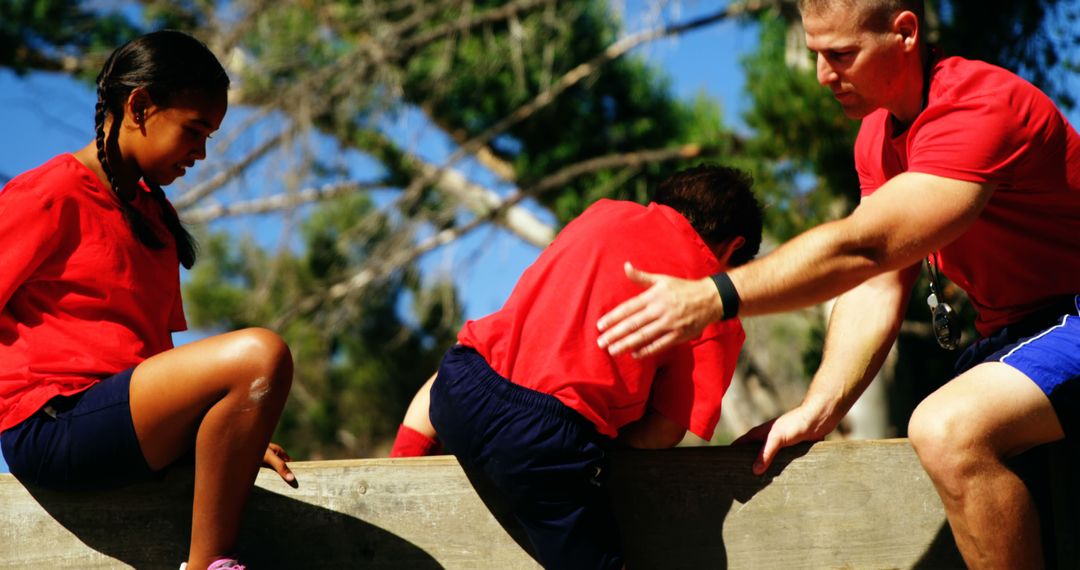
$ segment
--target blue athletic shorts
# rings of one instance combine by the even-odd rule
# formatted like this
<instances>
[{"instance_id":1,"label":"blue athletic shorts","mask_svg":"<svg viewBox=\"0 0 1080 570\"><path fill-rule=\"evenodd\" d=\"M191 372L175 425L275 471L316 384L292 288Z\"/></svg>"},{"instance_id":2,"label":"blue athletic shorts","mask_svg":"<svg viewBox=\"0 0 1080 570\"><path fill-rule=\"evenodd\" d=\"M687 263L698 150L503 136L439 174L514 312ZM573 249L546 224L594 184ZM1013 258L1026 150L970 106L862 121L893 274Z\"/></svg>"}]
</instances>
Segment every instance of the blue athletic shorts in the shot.
<instances>
[{"instance_id":1,"label":"blue athletic shorts","mask_svg":"<svg viewBox=\"0 0 1080 570\"><path fill-rule=\"evenodd\" d=\"M1067 437L1074 438L1080 435L1080 315L1080 294L1063 300L1054 307L1002 329L990 336L979 340L962 353L956 364L957 375L983 362L1002 362L1022 372L1036 384L1049 398Z\"/></svg>"},{"instance_id":2,"label":"blue athletic shorts","mask_svg":"<svg viewBox=\"0 0 1080 570\"><path fill-rule=\"evenodd\" d=\"M20 481L57 489L102 489L115 487L152 478L153 473L147 464L136 437L129 405L129 387L133 368L105 379L78 394L53 398L34 415L0 434L0 446L11 471Z\"/></svg>"},{"instance_id":3,"label":"blue athletic shorts","mask_svg":"<svg viewBox=\"0 0 1080 570\"><path fill-rule=\"evenodd\" d=\"M622 568L622 550L617 528L604 483L609 465L604 448L609 439L598 434L592 424L554 397L513 384L494 371L476 351L459 345L446 353L431 391L430 418L446 449L455 455L465 468L484 473L503 496L531 539L537 558L545 568L573 569Z\"/></svg>"}]
</instances>

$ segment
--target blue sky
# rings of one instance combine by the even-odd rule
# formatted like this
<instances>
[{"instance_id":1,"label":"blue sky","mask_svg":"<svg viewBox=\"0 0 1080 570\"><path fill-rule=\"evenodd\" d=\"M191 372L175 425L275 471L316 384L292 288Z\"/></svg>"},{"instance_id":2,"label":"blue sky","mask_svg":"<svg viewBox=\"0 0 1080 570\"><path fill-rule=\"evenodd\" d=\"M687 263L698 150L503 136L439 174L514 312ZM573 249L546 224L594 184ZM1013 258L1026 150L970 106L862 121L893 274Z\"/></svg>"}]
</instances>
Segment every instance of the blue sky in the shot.
<instances>
[{"instance_id":1,"label":"blue sky","mask_svg":"<svg viewBox=\"0 0 1080 570\"><path fill-rule=\"evenodd\" d=\"M58 74L32 74L19 78L9 70L0 68L0 122L7 132L0 155L0 178L8 178L39 165L57 154L77 150L91 140L95 97L89 86ZM741 95L743 80L738 58L756 45L756 32L730 22L698 30L679 38L658 41L638 48L634 53L644 56L668 73L674 93L681 98L689 99L702 92L721 101L728 123L739 124L737 117L743 107ZM448 247L431 253L422 260L422 268L429 274L450 274L458 287L468 319L478 317L498 309L509 293L521 272L534 260L539 250L499 228L480 230ZM665 21L679 21L717 9L715 0L685 0L677 5L678 11L664 14ZM626 21L632 29L641 29L643 0L612 2L627 9ZM258 232L259 220L241 219L233 222ZM197 165L187 177L207 176ZM177 343L183 343L196 335L177 335ZM0 456L0 473L8 469ZM225 121L234 120L238 114L232 111Z\"/></svg>"}]
</instances>

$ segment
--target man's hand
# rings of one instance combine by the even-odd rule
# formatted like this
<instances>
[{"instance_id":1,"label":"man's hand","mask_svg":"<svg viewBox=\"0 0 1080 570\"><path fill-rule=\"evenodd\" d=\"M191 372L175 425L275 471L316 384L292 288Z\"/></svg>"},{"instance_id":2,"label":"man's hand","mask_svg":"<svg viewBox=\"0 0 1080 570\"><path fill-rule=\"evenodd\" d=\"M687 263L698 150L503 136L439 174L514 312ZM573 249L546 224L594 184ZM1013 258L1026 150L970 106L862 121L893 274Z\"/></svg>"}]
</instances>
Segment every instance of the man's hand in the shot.
<instances>
[{"instance_id":1,"label":"man's hand","mask_svg":"<svg viewBox=\"0 0 1080 570\"><path fill-rule=\"evenodd\" d=\"M735 440L731 445L740 445L758 442L764 443L753 465L754 475L762 475L769 467L780 449L806 441L820 441L836 426L824 419L821 414L805 404L795 408L775 419L757 426Z\"/></svg>"},{"instance_id":2,"label":"man's hand","mask_svg":"<svg viewBox=\"0 0 1080 570\"><path fill-rule=\"evenodd\" d=\"M628 261L624 267L628 278L640 285L649 287L646 291L624 302L603 316L596 325L602 334L597 341L601 349L606 348L613 356L632 350L634 357L639 358L656 354L672 346L698 336L708 323L718 320L723 311L715 284L708 278L692 281L664 275L647 273L636 269Z\"/></svg>"}]
</instances>

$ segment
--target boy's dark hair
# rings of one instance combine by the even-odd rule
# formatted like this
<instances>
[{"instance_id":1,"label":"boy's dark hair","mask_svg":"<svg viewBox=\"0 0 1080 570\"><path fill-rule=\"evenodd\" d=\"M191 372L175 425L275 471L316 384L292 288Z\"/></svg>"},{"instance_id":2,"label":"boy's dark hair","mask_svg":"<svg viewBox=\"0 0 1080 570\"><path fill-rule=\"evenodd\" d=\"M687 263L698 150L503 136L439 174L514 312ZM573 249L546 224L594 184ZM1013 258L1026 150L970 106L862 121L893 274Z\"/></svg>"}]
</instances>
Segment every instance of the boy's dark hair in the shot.
<instances>
[{"instance_id":1,"label":"boy's dark hair","mask_svg":"<svg viewBox=\"0 0 1080 570\"><path fill-rule=\"evenodd\" d=\"M115 142L123 116L125 103L133 89L145 88L156 106L167 106L172 97L190 90L225 93L230 83L226 72L212 52L200 41L185 33L171 30L165 30L147 34L130 41L114 51L106 61L97 79L97 102L95 112L95 132L98 158L121 207L126 220L140 242L151 248L159 249L165 246L140 213L118 188L108 158L107 148ZM187 269L193 265L196 257L196 243L184 227L159 186L146 181L161 209L164 221L175 241L179 260ZM104 129L106 115L111 115L113 120L108 133Z\"/></svg>"},{"instance_id":2,"label":"boy's dark hair","mask_svg":"<svg viewBox=\"0 0 1080 570\"><path fill-rule=\"evenodd\" d=\"M732 254L729 262L732 267L746 263L759 252L762 232L762 207L751 190L752 178L742 170L716 165L702 165L676 173L659 184L652 199L657 203L671 207L685 217L702 239L713 246L740 235L746 242Z\"/></svg>"}]
</instances>

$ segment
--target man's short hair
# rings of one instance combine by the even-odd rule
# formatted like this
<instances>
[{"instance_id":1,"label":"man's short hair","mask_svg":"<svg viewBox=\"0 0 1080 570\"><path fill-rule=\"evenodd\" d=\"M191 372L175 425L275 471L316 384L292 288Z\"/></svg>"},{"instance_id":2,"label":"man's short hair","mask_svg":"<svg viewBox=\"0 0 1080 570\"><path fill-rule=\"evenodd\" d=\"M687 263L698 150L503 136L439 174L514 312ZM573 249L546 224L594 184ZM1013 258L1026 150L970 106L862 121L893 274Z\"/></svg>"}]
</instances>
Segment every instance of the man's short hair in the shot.
<instances>
[{"instance_id":1,"label":"man's short hair","mask_svg":"<svg viewBox=\"0 0 1080 570\"><path fill-rule=\"evenodd\" d=\"M861 25L865 28L875 32L884 32L889 30L894 17L901 12L910 11L916 15L921 25L924 21L925 8L923 0L798 0L798 6L801 13L808 13L822 14L837 10L848 12L857 11L861 13L863 18Z\"/></svg>"},{"instance_id":2,"label":"man's short hair","mask_svg":"<svg viewBox=\"0 0 1080 570\"><path fill-rule=\"evenodd\" d=\"M729 261L731 266L738 266L752 259L759 251L762 232L762 207L752 191L752 178L742 170L716 165L701 165L676 173L659 184L653 196L653 202L671 207L685 217L705 242L714 246L741 235L746 242L733 253Z\"/></svg>"}]
</instances>

